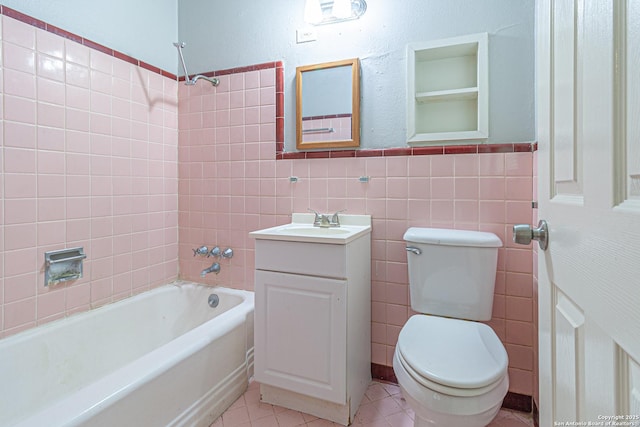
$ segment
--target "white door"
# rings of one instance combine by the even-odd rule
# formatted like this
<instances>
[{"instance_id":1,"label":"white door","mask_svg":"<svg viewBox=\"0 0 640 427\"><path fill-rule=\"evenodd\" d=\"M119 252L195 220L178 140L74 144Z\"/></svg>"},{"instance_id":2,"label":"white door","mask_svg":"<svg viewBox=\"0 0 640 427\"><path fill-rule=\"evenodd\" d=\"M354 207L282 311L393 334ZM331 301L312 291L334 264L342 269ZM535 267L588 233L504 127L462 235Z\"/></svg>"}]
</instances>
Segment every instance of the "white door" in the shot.
<instances>
[{"instance_id":1,"label":"white door","mask_svg":"<svg viewBox=\"0 0 640 427\"><path fill-rule=\"evenodd\" d=\"M640 425L640 257L640 0L537 0L537 4L539 189L539 217L549 223L549 249L538 252L539 272L540 426L564 425L568 422L583 422L587 425ZM629 424L605 424L609 421Z\"/></svg>"}]
</instances>

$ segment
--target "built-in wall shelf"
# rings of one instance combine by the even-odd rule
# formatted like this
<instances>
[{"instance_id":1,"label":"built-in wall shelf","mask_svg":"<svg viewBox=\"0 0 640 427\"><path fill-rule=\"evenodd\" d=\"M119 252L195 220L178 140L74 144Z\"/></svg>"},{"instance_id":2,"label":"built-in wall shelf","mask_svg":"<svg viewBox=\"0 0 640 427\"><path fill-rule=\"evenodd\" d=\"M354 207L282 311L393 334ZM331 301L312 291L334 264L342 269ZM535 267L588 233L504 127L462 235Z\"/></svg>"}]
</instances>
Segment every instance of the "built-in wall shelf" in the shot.
<instances>
[{"instance_id":1,"label":"built-in wall shelf","mask_svg":"<svg viewBox=\"0 0 640 427\"><path fill-rule=\"evenodd\" d=\"M445 90L426 92L419 92L415 94L416 102L420 104L430 102L447 101L462 100L477 99L478 95L478 87L472 87L470 88L465 88L450 90Z\"/></svg>"},{"instance_id":2,"label":"built-in wall shelf","mask_svg":"<svg viewBox=\"0 0 640 427\"><path fill-rule=\"evenodd\" d=\"M487 32L448 39L409 44L407 51L408 74L407 83L407 139L410 144L419 145L437 141L470 140L486 139L488 135L488 37Z\"/></svg>"}]
</instances>

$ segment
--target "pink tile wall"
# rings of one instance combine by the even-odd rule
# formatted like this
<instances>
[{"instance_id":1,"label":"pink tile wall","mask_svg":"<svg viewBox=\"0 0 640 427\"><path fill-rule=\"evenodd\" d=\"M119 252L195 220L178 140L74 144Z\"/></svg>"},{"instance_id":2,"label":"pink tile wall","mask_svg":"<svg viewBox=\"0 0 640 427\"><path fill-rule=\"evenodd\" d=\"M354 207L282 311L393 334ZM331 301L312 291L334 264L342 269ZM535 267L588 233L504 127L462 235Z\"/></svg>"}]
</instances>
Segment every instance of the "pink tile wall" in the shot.
<instances>
[{"instance_id":1,"label":"pink tile wall","mask_svg":"<svg viewBox=\"0 0 640 427\"><path fill-rule=\"evenodd\" d=\"M275 162L276 68L268 68L221 76L218 88L209 85L179 86L179 119L180 137L179 160L179 198L180 272L183 277L200 281L200 271L212 264L213 259L194 258L192 249L202 245L234 248L234 259L223 260L220 275L207 275L205 282L253 290L253 241L247 236L248 231L284 222L291 213L291 202L276 196L276 174L280 165Z\"/></svg>"},{"instance_id":2,"label":"pink tile wall","mask_svg":"<svg viewBox=\"0 0 640 427\"><path fill-rule=\"evenodd\" d=\"M0 112L1 141L0 206L0 337L137 293L177 277L177 186L177 85L176 81L13 18L1 16L2 62L0 77L4 108ZM44 251L83 246L87 255L82 280L44 288Z\"/></svg>"},{"instance_id":3,"label":"pink tile wall","mask_svg":"<svg viewBox=\"0 0 640 427\"><path fill-rule=\"evenodd\" d=\"M532 216L532 152L526 152L302 159L276 160L274 97L274 68L224 76L218 89L205 85L193 87L179 86L179 200L180 272L187 279L200 280L199 272L213 263L212 259L194 258L192 249L204 244L234 248L234 259L223 261L220 275L206 275L206 283L253 290L254 241L247 236L250 231L288 222L292 212L304 212L309 208L329 212L346 209L353 214L372 214L373 220L372 264L372 363L391 367L394 347L400 330L410 315L406 258L402 236L409 226L451 227L495 232L506 245L500 249L493 318L489 323L505 344L510 358L510 391L531 396L533 392L534 338L532 276L532 248L512 245L511 227L515 223L530 223ZM359 183L359 176L370 176L369 183ZM299 177L296 183L289 182L289 176Z\"/></svg>"}]
</instances>

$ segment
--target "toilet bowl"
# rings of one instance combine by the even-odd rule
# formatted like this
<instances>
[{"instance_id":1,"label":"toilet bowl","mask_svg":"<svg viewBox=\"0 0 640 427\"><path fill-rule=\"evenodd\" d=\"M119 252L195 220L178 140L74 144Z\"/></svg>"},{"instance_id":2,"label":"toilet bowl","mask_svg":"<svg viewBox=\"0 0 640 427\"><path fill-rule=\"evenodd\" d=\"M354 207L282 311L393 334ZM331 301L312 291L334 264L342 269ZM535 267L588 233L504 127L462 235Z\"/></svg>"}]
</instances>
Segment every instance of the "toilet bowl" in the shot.
<instances>
[{"instance_id":1,"label":"toilet bowl","mask_svg":"<svg viewBox=\"0 0 640 427\"><path fill-rule=\"evenodd\" d=\"M425 315L413 315L400 332L394 356L393 367L404 398L415 413L415 426L450 426L483 427L490 423L498 412L508 388L507 366L508 362L506 351L496 335L487 325L476 322Z\"/></svg>"},{"instance_id":2,"label":"toilet bowl","mask_svg":"<svg viewBox=\"0 0 640 427\"><path fill-rule=\"evenodd\" d=\"M505 348L493 330L482 322L491 318L498 248L502 246L500 239L492 233L424 228L410 228L404 235L407 246L411 307L417 314L411 317L403 327L399 335L394 355L393 366L402 394L415 413L415 427L457 426L483 427L489 424L497 414L508 389L508 358Z\"/></svg>"}]
</instances>

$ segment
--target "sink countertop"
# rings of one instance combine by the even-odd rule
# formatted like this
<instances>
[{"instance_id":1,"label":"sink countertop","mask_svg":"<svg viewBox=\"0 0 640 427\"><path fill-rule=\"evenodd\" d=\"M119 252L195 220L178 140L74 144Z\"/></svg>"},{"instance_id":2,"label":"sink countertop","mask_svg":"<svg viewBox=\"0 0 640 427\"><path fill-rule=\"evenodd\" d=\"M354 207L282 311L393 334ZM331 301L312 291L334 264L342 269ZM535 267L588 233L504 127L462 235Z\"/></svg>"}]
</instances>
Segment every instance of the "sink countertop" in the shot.
<instances>
[{"instance_id":1,"label":"sink countertop","mask_svg":"<svg viewBox=\"0 0 640 427\"><path fill-rule=\"evenodd\" d=\"M250 236L257 239L317 243L340 244L346 244L363 235L371 232L371 215L339 215L340 227L332 227L326 228L313 226L315 215L311 213L293 213L291 223L255 231L249 233Z\"/></svg>"}]
</instances>

